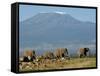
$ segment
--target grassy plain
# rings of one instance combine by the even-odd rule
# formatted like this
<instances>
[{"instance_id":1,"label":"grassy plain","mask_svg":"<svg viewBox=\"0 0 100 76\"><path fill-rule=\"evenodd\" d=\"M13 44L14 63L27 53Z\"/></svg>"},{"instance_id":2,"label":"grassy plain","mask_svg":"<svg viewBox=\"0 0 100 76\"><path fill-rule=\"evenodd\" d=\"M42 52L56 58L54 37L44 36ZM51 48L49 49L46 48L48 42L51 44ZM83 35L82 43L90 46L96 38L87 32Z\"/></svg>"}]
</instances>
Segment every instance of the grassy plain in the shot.
<instances>
[{"instance_id":1,"label":"grassy plain","mask_svg":"<svg viewBox=\"0 0 100 76\"><path fill-rule=\"evenodd\" d=\"M19 71L36 71L41 70L39 71L46 70L51 70L56 69L54 70L59 69L67 69L82 68L89 68L96 67L96 58L94 57L86 57L84 58L71 58L69 61L68 59L60 60L59 59L54 61L52 60L42 60L42 62L36 62L38 63L30 62L22 62L21 61L22 65L18 67L20 67Z\"/></svg>"}]
</instances>

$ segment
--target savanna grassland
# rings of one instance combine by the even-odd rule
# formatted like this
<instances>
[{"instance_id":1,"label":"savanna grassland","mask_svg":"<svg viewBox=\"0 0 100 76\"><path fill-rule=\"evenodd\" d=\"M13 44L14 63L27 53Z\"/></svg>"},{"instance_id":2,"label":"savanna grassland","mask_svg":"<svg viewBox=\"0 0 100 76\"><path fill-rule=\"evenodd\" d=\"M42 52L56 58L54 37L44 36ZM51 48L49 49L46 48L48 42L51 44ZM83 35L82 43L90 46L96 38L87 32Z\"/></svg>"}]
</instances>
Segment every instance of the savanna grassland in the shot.
<instances>
[{"instance_id":1,"label":"savanna grassland","mask_svg":"<svg viewBox=\"0 0 100 76\"><path fill-rule=\"evenodd\" d=\"M38 61L28 62L20 62L21 65L19 65L19 70L20 72L27 71L37 71L41 70L39 71L46 70L51 70L56 69L54 70L59 69L66 69L81 68L89 68L96 67L96 57L87 57L83 58L77 58L63 59L54 59L56 60L52 59L42 59Z\"/></svg>"}]
</instances>

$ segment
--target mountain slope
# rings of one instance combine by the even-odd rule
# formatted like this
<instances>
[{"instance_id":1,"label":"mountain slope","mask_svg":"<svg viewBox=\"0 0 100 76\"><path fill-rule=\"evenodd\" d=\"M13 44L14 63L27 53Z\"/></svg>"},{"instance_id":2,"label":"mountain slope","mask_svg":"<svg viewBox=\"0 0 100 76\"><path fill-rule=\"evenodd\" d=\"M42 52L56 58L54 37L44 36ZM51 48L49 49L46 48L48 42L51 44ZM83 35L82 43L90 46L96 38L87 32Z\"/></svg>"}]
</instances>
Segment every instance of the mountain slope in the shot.
<instances>
[{"instance_id":1,"label":"mountain slope","mask_svg":"<svg viewBox=\"0 0 100 76\"><path fill-rule=\"evenodd\" d=\"M50 13L39 13L37 14L31 18L28 19L22 22L20 22L20 30L19 28L20 34L19 33L20 37L20 47L23 48L30 47L34 47L39 48L40 45L43 49L45 47L42 47L43 44L46 48L47 45L49 49L50 45L52 48L52 46L57 47L61 47L65 45L67 46L67 45L71 44L75 45L80 44L92 44L91 40L92 41L95 40L95 23L90 22L86 22L80 21L67 14ZM95 41L92 43L95 44Z\"/></svg>"}]
</instances>

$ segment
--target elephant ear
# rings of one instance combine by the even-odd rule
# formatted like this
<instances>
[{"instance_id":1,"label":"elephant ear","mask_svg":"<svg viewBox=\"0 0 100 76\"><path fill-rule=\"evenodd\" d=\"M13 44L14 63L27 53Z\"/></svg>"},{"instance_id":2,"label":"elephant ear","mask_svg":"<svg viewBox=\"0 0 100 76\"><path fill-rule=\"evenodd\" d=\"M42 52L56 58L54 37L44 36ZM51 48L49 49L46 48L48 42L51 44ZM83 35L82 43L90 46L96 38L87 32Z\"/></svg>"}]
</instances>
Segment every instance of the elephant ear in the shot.
<instances>
[{"instance_id":1,"label":"elephant ear","mask_svg":"<svg viewBox=\"0 0 100 76\"><path fill-rule=\"evenodd\" d=\"M88 53L89 49L89 48L85 48L85 49Z\"/></svg>"},{"instance_id":2,"label":"elephant ear","mask_svg":"<svg viewBox=\"0 0 100 76\"><path fill-rule=\"evenodd\" d=\"M67 54L68 54L68 50L69 49L65 48Z\"/></svg>"},{"instance_id":3,"label":"elephant ear","mask_svg":"<svg viewBox=\"0 0 100 76\"><path fill-rule=\"evenodd\" d=\"M33 50L33 56L36 56L35 50Z\"/></svg>"}]
</instances>

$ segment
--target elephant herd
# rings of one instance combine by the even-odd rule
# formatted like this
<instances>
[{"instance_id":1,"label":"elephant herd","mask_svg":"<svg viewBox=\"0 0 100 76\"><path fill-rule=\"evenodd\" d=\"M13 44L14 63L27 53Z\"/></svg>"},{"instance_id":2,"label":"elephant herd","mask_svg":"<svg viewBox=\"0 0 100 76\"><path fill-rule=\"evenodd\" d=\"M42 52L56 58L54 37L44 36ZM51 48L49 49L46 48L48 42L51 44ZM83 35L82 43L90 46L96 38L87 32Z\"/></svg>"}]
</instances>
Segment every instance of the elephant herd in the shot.
<instances>
[{"instance_id":1,"label":"elephant herd","mask_svg":"<svg viewBox=\"0 0 100 76\"><path fill-rule=\"evenodd\" d=\"M67 48L57 48L54 52L48 51L44 52L44 54L39 57L42 57L40 58L47 59L55 59L66 58L70 59L69 55L68 50ZM23 61L27 62L35 60L35 59L40 56L38 56L36 56L35 50L28 50L24 52ZM88 51L89 53L89 48L80 48L78 51L78 55L80 58L83 57L87 56Z\"/></svg>"}]
</instances>

